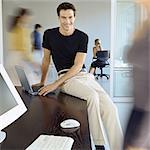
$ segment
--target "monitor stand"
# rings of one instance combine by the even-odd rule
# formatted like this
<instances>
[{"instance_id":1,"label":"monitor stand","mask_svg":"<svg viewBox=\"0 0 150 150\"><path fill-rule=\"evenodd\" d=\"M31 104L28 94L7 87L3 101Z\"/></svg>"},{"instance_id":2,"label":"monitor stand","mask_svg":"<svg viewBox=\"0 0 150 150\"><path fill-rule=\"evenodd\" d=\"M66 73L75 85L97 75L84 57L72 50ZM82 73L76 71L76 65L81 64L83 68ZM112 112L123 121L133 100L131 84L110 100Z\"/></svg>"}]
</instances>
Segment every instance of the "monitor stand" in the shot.
<instances>
[{"instance_id":1,"label":"monitor stand","mask_svg":"<svg viewBox=\"0 0 150 150\"><path fill-rule=\"evenodd\" d=\"M6 137L6 133L4 131L0 131L0 143L4 142L3 141Z\"/></svg>"}]
</instances>

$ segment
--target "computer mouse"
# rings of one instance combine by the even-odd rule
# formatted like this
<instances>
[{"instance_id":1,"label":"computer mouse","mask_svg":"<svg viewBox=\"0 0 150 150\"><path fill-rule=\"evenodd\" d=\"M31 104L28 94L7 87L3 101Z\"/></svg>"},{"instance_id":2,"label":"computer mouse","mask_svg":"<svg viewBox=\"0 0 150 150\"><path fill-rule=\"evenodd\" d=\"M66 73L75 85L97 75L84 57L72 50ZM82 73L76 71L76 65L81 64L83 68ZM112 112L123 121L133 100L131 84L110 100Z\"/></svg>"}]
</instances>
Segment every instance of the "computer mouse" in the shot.
<instances>
[{"instance_id":1,"label":"computer mouse","mask_svg":"<svg viewBox=\"0 0 150 150\"><path fill-rule=\"evenodd\" d=\"M69 129L68 128L70 129L71 128L76 128L80 127L80 124L77 120L73 119L66 119L68 120L63 120L65 121L61 122L60 126L65 129Z\"/></svg>"}]
</instances>

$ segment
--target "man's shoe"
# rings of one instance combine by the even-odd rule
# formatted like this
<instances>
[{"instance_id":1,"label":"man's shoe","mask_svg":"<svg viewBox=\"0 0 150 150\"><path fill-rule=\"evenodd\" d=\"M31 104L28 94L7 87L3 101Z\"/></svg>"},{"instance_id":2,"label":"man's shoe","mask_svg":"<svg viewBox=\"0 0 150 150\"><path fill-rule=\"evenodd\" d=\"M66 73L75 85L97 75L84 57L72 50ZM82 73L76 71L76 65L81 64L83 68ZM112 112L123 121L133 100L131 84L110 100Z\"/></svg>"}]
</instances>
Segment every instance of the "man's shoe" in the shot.
<instances>
[{"instance_id":1,"label":"man's shoe","mask_svg":"<svg viewBox=\"0 0 150 150\"><path fill-rule=\"evenodd\" d=\"M96 145L95 148L96 146L96 150L105 150L105 147L102 145Z\"/></svg>"}]
</instances>

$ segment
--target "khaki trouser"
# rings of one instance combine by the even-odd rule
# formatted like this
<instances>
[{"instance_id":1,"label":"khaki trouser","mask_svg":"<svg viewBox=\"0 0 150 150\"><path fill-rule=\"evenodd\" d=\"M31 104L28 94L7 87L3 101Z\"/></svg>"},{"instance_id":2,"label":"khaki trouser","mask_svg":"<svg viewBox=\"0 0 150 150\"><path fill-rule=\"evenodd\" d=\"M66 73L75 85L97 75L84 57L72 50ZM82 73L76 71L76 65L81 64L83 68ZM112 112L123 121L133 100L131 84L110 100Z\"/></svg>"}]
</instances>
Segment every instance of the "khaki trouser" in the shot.
<instances>
[{"instance_id":1,"label":"khaki trouser","mask_svg":"<svg viewBox=\"0 0 150 150\"><path fill-rule=\"evenodd\" d=\"M120 124L118 117L118 113L116 108L115 106L108 95L104 90L95 80L93 75L89 73L84 72L80 72L75 76L70 79L69 78L61 88L62 91L68 94L78 97L87 101L88 116L89 122L89 126L94 142L95 145L103 145L107 143L106 141L108 140L110 149L113 150L121 150L122 144L123 136ZM61 77L62 75L58 76Z\"/></svg>"}]
</instances>

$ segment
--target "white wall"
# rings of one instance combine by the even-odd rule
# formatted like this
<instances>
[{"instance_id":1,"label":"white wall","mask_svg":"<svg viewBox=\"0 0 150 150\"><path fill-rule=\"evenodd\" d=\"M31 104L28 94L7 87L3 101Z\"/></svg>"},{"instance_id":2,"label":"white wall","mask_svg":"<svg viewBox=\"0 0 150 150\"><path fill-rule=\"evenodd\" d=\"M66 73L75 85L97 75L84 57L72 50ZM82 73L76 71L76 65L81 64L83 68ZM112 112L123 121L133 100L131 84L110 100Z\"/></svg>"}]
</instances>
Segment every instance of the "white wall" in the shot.
<instances>
[{"instance_id":1,"label":"white wall","mask_svg":"<svg viewBox=\"0 0 150 150\"><path fill-rule=\"evenodd\" d=\"M2 1L0 0L0 63L3 63L3 38L2 25Z\"/></svg>"},{"instance_id":2,"label":"white wall","mask_svg":"<svg viewBox=\"0 0 150 150\"><path fill-rule=\"evenodd\" d=\"M82 2L76 1L72 3L76 6L77 11L76 22L76 27L84 31L88 34L89 38L88 53L86 61L86 65L88 69L92 60L92 49L94 42L95 38L99 38L102 40L102 44L103 48L108 49L110 49L110 25L111 17L110 19L111 14L110 3L109 1L82 1L84 0L80 1ZM6 33L6 28L8 15L12 15L14 13L14 9L18 6L19 7L23 7L31 9L34 14L34 16L32 19L31 25L32 29L34 24L38 23L42 25L44 30L48 28L59 26L58 25L56 10L57 6L62 2L50 0L35 0L29 1L9 0L3 0L3 12L4 28L5 26L4 32ZM8 34L4 34L4 48L7 49L8 42L7 41L7 35Z\"/></svg>"}]
</instances>

